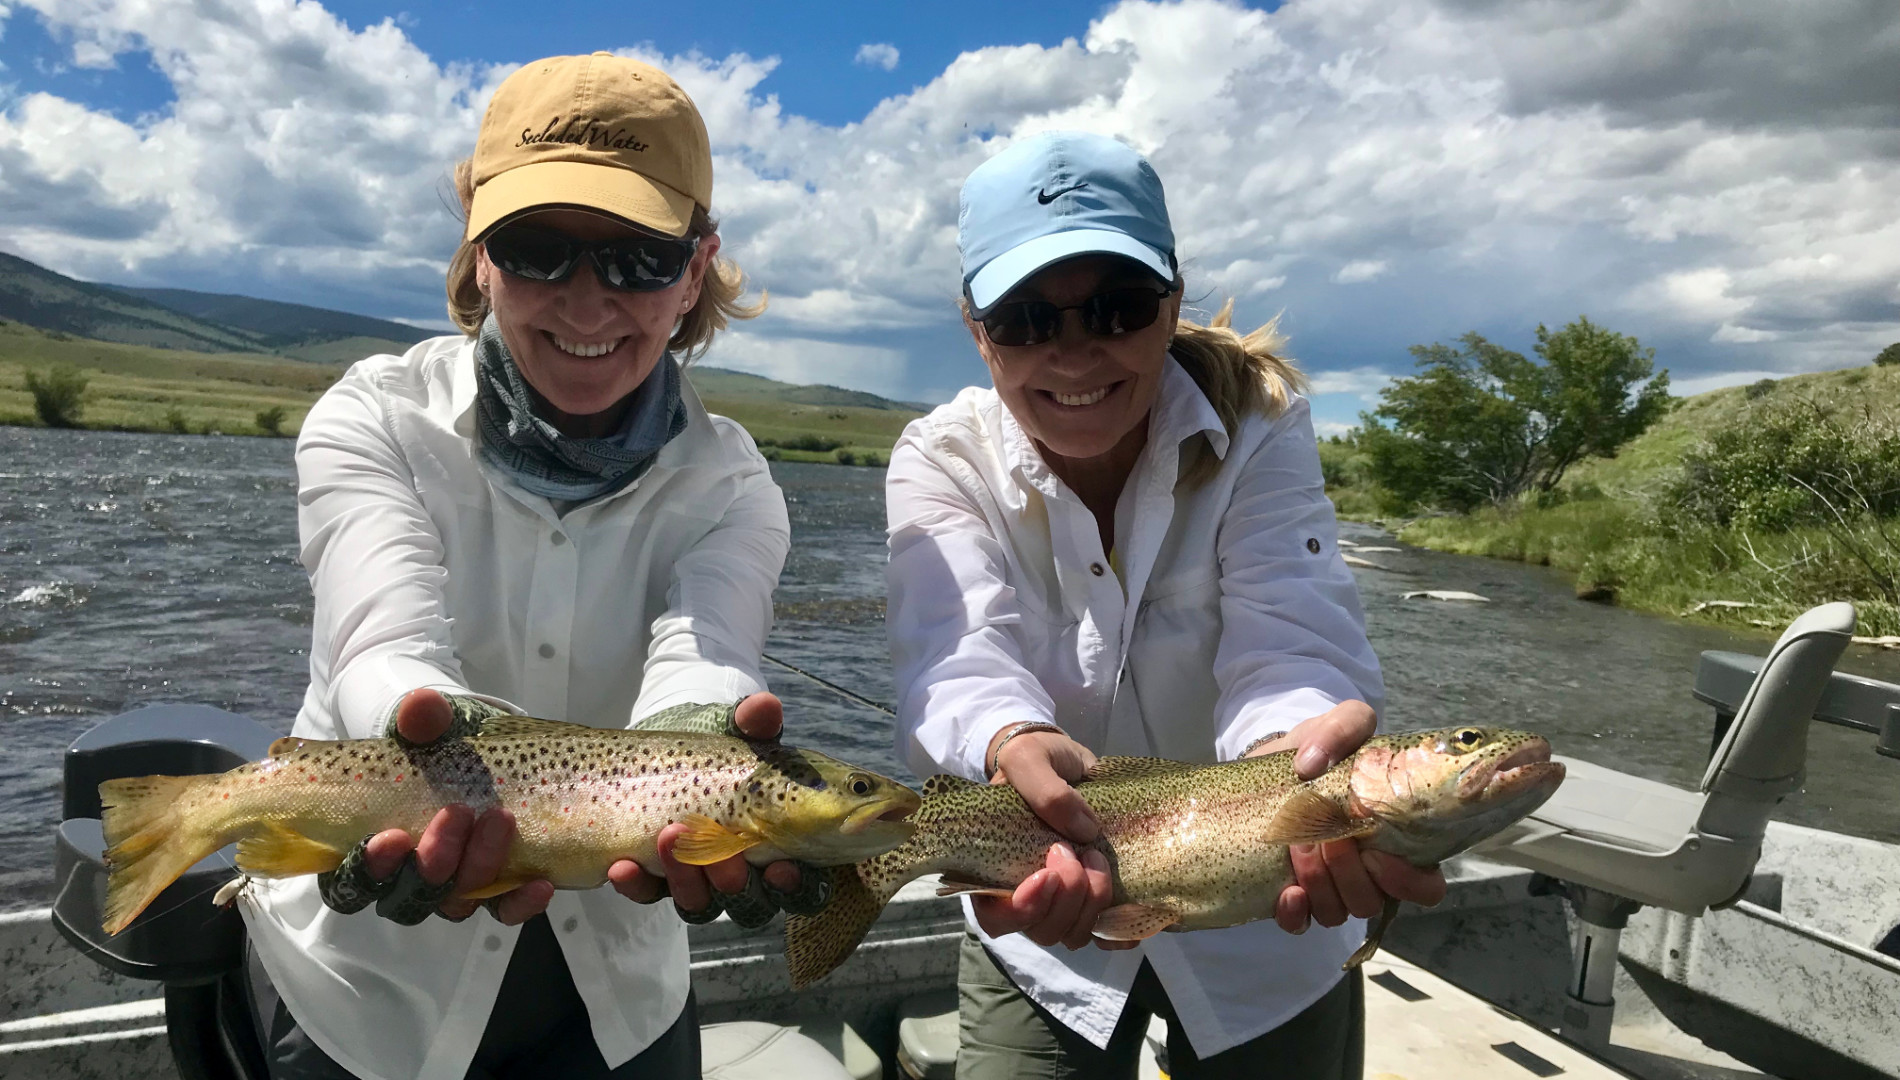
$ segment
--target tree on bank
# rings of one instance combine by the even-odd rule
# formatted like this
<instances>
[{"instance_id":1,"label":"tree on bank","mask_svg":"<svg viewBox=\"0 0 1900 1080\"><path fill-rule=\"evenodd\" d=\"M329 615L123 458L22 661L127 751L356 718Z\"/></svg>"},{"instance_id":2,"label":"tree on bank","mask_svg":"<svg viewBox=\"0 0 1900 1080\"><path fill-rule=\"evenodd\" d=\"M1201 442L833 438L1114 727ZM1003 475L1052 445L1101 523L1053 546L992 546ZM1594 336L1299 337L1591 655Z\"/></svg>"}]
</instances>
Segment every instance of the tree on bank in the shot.
<instances>
[{"instance_id":1,"label":"tree on bank","mask_svg":"<svg viewBox=\"0 0 1900 1080\"><path fill-rule=\"evenodd\" d=\"M1874 361L1875 366L1893 366L1900 365L1900 341L1886 346L1876 357Z\"/></svg>"},{"instance_id":2,"label":"tree on bank","mask_svg":"<svg viewBox=\"0 0 1900 1080\"><path fill-rule=\"evenodd\" d=\"M1534 361L1471 332L1455 347L1437 343L1410 347L1421 373L1394 381L1382 391L1379 407L1364 416L1358 442L1370 477L1404 505L1435 505L1459 511L1508 500L1528 491L1551 492L1569 468L1589 456L1609 457L1669 411L1668 371L1654 372L1654 350L1582 317L1556 332L1537 326Z\"/></svg>"}]
</instances>

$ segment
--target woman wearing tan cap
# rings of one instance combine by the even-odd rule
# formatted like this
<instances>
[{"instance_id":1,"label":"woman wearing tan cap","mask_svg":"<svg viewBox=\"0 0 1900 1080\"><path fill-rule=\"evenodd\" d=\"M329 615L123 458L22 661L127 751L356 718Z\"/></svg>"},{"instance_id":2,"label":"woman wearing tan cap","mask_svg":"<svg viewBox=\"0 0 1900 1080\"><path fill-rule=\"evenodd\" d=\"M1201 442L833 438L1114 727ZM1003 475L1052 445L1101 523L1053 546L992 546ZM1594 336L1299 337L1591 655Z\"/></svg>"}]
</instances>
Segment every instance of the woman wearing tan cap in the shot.
<instances>
[{"instance_id":1,"label":"woman wearing tan cap","mask_svg":"<svg viewBox=\"0 0 1900 1080\"><path fill-rule=\"evenodd\" d=\"M736 423L706 413L679 368L733 318L751 317L738 267L719 259L708 136L694 104L664 71L600 53L535 61L503 82L486 112L473 157L456 170L468 228L447 275L451 314L464 333L357 363L308 415L298 444L300 549L315 595L310 687L293 732L308 737L434 739L500 710L600 726L627 726L679 705L740 702L707 720L763 737L777 733L781 712L757 670L790 531L782 497L752 442ZM492 882L516 825L506 811L443 810L420 839L392 831L368 839L332 874L253 884L246 898L257 1019L273 1077L699 1076L684 927L669 907L642 905L669 893L685 918L768 919L775 903L807 908L823 903L818 877L778 863L759 876L737 858L702 870L675 863L663 832L665 881L624 860L610 871L612 888L556 894L544 880L519 887L480 910L448 896Z\"/></svg>"}]
</instances>

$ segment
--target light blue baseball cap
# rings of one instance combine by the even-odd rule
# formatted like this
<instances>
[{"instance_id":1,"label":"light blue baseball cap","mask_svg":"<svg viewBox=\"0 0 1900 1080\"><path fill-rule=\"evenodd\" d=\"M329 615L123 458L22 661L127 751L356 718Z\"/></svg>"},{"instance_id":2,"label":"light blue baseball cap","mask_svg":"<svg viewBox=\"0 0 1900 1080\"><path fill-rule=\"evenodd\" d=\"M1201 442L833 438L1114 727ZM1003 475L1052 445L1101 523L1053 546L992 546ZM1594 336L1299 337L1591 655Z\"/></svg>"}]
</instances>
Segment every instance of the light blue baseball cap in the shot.
<instances>
[{"instance_id":1,"label":"light blue baseball cap","mask_svg":"<svg viewBox=\"0 0 1900 1080\"><path fill-rule=\"evenodd\" d=\"M972 171L960 193L959 242L965 295L975 315L980 316L1022 281L1056 262L1086 254L1113 254L1135 260L1169 283L1176 275L1175 245L1161 181L1148 161L1129 146L1111 137L1083 132L1046 132L1015 144Z\"/></svg>"}]
</instances>

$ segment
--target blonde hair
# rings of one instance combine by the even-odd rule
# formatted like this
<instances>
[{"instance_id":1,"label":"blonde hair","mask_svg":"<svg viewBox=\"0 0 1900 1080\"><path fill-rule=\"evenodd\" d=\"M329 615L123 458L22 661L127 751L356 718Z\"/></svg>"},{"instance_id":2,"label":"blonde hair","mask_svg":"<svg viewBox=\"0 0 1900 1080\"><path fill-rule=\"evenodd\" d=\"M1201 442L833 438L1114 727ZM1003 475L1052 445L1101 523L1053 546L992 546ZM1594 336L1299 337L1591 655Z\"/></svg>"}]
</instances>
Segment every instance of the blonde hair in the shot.
<instances>
[{"instance_id":1,"label":"blonde hair","mask_svg":"<svg viewBox=\"0 0 1900 1080\"><path fill-rule=\"evenodd\" d=\"M697 300L678 323L667 345L685 363L704 353L717 333L736 319L753 319L765 310L767 299L763 294L756 304L742 303L747 278L735 262L716 256L707 268ZM446 277L447 311L458 328L473 338L490 311L489 301L476 283L477 245L464 239L451 259ZM472 159L464 159L454 168L454 184L465 221L474 195ZM716 233L718 224L705 209L696 206L687 233L701 240Z\"/></svg>"},{"instance_id":2,"label":"blonde hair","mask_svg":"<svg viewBox=\"0 0 1900 1080\"><path fill-rule=\"evenodd\" d=\"M1230 298L1206 326L1180 318L1168 348L1210 402L1232 440L1245 416L1257 414L1275 419L1291 405L1292 395L1305 389L1307 380L1280 351L1287 341L1278 329L1278 316L1244 336L1231 328L1234 300ZM1181 479L1192 488L1212 477L1221 463L1211 452L1201 452L1183 472ZM1183 284L1177 276L1176 288Z\"/></svg>"}]
</instances>

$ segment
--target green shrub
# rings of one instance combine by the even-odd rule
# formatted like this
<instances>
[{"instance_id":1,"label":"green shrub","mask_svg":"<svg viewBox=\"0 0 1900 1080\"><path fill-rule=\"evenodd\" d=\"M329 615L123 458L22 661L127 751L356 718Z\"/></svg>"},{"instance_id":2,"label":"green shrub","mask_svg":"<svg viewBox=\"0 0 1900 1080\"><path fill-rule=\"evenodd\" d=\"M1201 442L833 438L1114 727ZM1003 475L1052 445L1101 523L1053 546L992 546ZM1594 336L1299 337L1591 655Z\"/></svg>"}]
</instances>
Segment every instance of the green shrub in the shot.
<instances>
[{"instance_id":1,"label":"green shrub","mask_svg":"<svg viewBox=\"0 0 1900 1080\"><path fill-rule=\"evenodd\" d=\"M190 430L186 416L181 407L171 406L165 414L165 422L172 433L188 434Z\"/></svg>"},{"instance_id":2,"label":"green shrub","mask_svg":"<svg viewBox=\"0 0 1900 1080\"><path fill-rule=\"evenodd\" d=\"M88 378L68 365L56 365L43 374L29 371L25 375L25 386L33 399L36 414L47 427L68 428L77 426L83 407Z\"/></svg>"},{"instance_id":3,"label":"green shrub","mask_svg":"<svg viewBox=\"0 0 1900 1080\"><path fill-rule=\"evenodd\" d=\"M1777 381L1769 377L1746 386L1745 395L1746 399L1752 401L1758 400L1769 395L1774 391Z\"/></svg>"},{"instance_id":4,"label":"green shrub","mask_svg":"<svg viewBox=\"0 0 1900 1080\"><path fill-rule=\"evenodd\" d=\"M759 445L762 456L769 462L780 461L783 455L780 448L768 440L762 440Z\"/></svg>"},{"instance_id":5,"label":"green shrub","mask_svg":"<svg viewBox=\"0 0 1900 1080\"><path fill-rule=\"evenodd\" d=\"M281 426L286 416L286 409L279 404L255 413L255 421L259 429L270 435L275 436L282 435Z\"/></svg>"},{"instance_id":6,"label":"green shrub","mask_svg":"<svg viewBox=\"0 0 1900 1080\"><path fill-rule=\"evenodd\" d=\"M1873 363L1877 366L1900 366L1900 341L1886 346L1876 357Z\"/></svg>"},{"instance_id":7,"label":"green shrub","mask_svg":"<svg viewBox=\"0 0 1900 1080\"><path fill-rule=\"evenodd\" d=\"M1845 415L1809 399L1766 402L1744 411L1687 452L1680 469L1660 494L1657 514L1666 525L1696 523L1728 528L1781 531L1805 525L1824 525L1865 516L1884 518L1900 513L1900 420L1868 410Z\"/></svg>"},{"instance_id":8,"label":"green shrub","mask_svg":"<svg viewBox=\"0 0 1900 1080\"><path fill-rule=\"evenodd\" d=\"M853 465L857 464L857 457L852 451L845 449L837 449L834 453L834 459L838 464L845 465Z\"/></svg>"}]
</instances>

